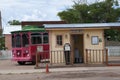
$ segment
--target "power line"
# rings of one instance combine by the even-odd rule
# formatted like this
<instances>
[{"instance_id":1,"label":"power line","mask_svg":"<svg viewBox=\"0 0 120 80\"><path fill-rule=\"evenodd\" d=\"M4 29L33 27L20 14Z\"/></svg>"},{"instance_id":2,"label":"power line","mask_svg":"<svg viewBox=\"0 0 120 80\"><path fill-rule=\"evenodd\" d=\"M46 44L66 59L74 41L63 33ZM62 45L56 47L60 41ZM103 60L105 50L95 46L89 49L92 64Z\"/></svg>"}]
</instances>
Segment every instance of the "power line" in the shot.
<instances>
[{"instance_id":1,"label":"power line","mask_svg":"<svg viewBox=\"0 0 120 80\"><path fill-rule=\"evenodd\" d=\"M2 22L1 19L2 21L1 16L1 10L0 12L0 29L2 29Z\"/></svg>"},{"instance_id":2,"label":"power line","mask_svg":"<svg viewBox=\"0 0 120 80\"><path fill-rule=\"evenodd\" d=\"M6 25L10 25L5 21L6 20L1 17L2 22Z\"/></svg>"}]
</instances>

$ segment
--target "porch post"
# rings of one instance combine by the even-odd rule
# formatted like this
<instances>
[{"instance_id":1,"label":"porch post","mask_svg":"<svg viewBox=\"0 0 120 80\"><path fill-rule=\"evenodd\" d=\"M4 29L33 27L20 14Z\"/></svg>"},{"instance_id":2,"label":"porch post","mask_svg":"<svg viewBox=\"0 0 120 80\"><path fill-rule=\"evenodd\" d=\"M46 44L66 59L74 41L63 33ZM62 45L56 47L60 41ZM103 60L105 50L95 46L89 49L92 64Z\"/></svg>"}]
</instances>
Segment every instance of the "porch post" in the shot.
<instances>
[{"instance_id":1,"label":"porch post","mask_svg":"<svg viewBox=\"0 0 120 80\"><path fill-rule=\"evenodd\" d=\"M70 59L70 64L73 65L73 50L69 51L71 52Z\"/></svg>"},{"instance_id":2,"label":"porch post","mask_svg":"<svg viewBox=\"0 0 120 80\"><path fill-rule=\"evenodd\" d=\"M36 59L35 63L36 61L35 68L38 68L38 52L36 50Z\"/></svg>"},{"instance_id":3,"label":"porch post","mask_svg":"<svg viewBox=\"0 0 120 80\"><path fill-rule=\"evenodd\" d=\"M39 68L38 64L40 60L40 56L38 51L36 51L36 57L35 64L36 62L35 67L36 69Z\"/></svg>"},{"instance_id":4,"label":"porch post","mask_svg":"<svg viewBox=\"0 0 120 80\"><path fill-rule=\"evenodd\" d=\"M108 65L108 49L105 49L106 57L106 65Z\"/></svg>"},{"instance_id":5,"label":"porch post","mask_svg":"<svg viewBox=\"0 0 120 80\"><path fill-rule=\"evenodd\" d=\"M74 61L74 56L72 55L74 55L73 51L74 53L73 47L74 45L73 44L72 35L70 35L70 41L71 49L70 54L71 52L70 57L70 64L73 65Z\"/></svg>"},{"instance_id":6,"label":"porch post","mask_svg":"<svg viewBox=\"0 0 120 80\"><path fill-rule=\"evenodd\" d=\"M86 49L86 64L88 64L88 49Z\"/></svg>"}]
</instances>

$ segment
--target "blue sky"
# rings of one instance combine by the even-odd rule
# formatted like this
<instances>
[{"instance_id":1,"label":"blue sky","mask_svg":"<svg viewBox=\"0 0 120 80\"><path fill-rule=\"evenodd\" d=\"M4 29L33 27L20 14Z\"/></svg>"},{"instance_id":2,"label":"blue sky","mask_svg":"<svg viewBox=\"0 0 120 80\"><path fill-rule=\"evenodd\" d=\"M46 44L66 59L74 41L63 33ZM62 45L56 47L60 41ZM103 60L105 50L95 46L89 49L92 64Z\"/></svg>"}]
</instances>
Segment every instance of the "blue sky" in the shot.
<instances>
[{"instance_id":1,"label":"blue sky","mask_svg":"<svg viewBox=\"0 0 120 80\"><path fill-rule=\"evenodd\" d=\"M57 13L66 9L70 7L73 3L72 1L74 0L0 0L0 8L2 16L2 21L3 25L5 25L6 26L8 21L11 20L29 21L41 21L60 20L60 19L57 15ZM93 1L95 0L88 0L88 2Z\"/></svg>"}]
</instances>

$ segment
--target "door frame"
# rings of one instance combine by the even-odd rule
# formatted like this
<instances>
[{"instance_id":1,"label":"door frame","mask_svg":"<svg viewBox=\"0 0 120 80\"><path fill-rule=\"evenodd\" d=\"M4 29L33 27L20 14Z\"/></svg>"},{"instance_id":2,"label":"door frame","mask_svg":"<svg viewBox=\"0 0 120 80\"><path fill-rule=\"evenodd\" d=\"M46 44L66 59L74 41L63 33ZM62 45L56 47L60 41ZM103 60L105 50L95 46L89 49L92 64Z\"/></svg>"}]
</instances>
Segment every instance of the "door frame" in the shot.
<instances>
[{"instance_id":1,"label":"door frame","mask_svg":"<svg viewBox=\"0 0 120 80\"><path fill-rule=\"evenodd\" d=\"M82 40L82 45L83 49L82 47L83 51L83 54L82 52L83 55L82 54L83 59L83 64L84 62L84 34L74 34L70 34L70 38L71 50L71 64L74 64L74 57L75 59L74 54L74 45L75 45L73 40L73 36L76 35L77 35L81 36L82 35L82 38L83 42Z\"/></svg>"}]
</instances>

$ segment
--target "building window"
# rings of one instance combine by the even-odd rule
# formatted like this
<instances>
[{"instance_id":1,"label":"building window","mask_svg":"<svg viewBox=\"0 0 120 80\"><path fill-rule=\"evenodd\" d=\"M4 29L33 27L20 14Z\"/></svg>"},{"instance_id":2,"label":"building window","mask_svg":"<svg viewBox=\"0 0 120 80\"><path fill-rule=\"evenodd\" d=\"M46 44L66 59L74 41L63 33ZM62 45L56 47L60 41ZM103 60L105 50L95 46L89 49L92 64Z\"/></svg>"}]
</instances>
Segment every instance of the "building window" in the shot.
<instances>
[{"instance_id":1,"label":"building window","mask_svg":"<svg viewBox=\"0 0 120 80\"><path fill-rule=\"evenodd\" d=\"M62 39L62 35L57 35L56 37L56 41L57 45L62 45L63 44Z\"/></svg>"},{"instance_id":2,"label":"building window","mask_svg":"<svg viewBox=\"0 0 120 80\"><path fill-rule=\"evenodd\" d=\"M92 45L98 45L99 43L99 41L98 36L92 36Z\"/></svg>"}]
</instances>

